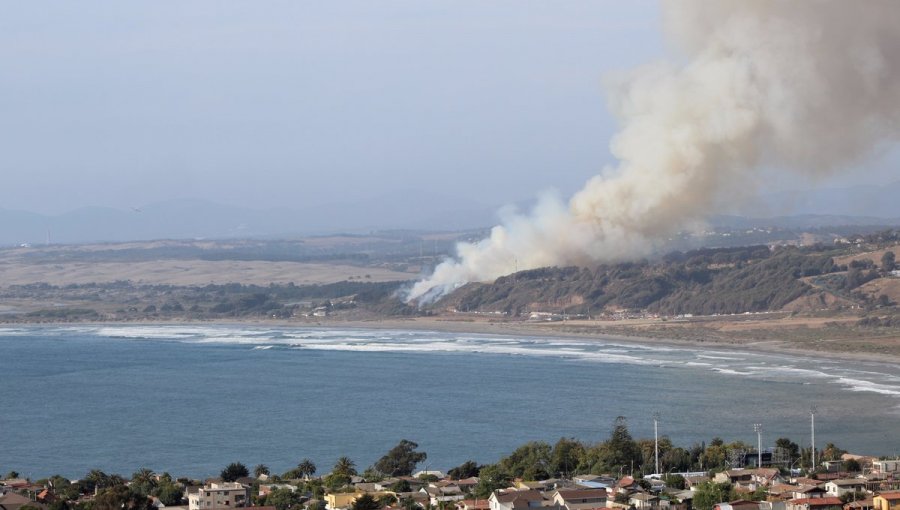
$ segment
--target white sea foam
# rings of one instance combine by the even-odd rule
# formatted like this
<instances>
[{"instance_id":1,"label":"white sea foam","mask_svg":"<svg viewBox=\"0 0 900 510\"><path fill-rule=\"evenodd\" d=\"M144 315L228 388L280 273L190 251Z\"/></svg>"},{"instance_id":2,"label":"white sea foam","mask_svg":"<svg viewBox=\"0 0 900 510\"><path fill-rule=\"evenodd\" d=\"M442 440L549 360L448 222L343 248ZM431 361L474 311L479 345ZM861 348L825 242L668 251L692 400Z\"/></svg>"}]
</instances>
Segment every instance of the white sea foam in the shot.
<instances>
[{"instance_id":1,"label":"white sea foam","mask_svg":"<svg viewBox=\"0 0 900 510\"><path fill-rule=\"evenodd\" d=\"M869 370L878 364L868 364L865 369L855 370L832 364L826 369L813 368L807 359L746 352L698 351L685 348L536 337L521 338L507 336L467 334L461 337L441 332L389 330L291 328L251 328L224 326L164 326L76 326L44 329L50 334L59 335L83 334L118 340L143 340L201 344L248 345L257 350L269 350L279 346L299 350L358 352L452 353L464 354L550 357L585 362L659 366L664 368L693 370L704 369L725 375L765 380L809 382L826 380L839 385L849 391L875 393L892 397L900 397L900 378L885 371ZM29 330L21 328L0 328L0 337L27 334Z\"/></svg>"},{"instance_id":2,"label":"white sea foam","mask_svg":"<svg viewBox=\"0 0 900 510\"><path fill-rule=\"evenodd\" d=\"M716 367L709 370L720 373L730 375L751 376L757 374L754 372L744 372L737 370L733 369Z\"/></svg>"},{"instance_id":3,"label":"white sea foam","mask_svg":"<svg viewBox=\"0 0 900 510\"><path fill-rule=\"evenodd\" d=\"M842 385L850 391L859 392L869 392L896 397L900 397L900 386L888 385L864 380L845 377L839 377L834 383Z\"/></svg>"}]
</instances>

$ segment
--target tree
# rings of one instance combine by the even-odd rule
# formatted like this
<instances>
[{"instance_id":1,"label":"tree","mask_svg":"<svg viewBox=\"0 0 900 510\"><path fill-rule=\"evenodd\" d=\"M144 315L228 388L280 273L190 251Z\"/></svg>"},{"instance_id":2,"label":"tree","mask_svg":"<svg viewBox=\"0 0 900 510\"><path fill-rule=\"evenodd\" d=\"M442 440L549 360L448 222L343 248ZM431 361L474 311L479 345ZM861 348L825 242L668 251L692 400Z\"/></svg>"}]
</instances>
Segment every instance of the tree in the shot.
<instances>
[{"instance_id":1,"label":"tree","mask_svg":"<svg viewBox=\"0 0 900 510\"><path fill-rule=\"evenodd\" d=\"M411 492L411 486L409 482L404 479L400 479L392 484L390 487L390 490L395 493Z\"/></svg>"},{"instance_id":2,"label":"tree","mask_svg":"<svg viewBox=\"0 0 900 510\"><path fill-rule=\"evenodd\" d=\"M843 462L843 470L849 472L853 473L857 473L861 471L861 467L859 462L855 459L849 459Z\"/></svg>"},{"instance_id":3,"label":"tree","mask_svg":"<svg viewBox=\"0 0 900 510\"><path fill-rule=\"evenodd\" d=\"M71 482L70 480L60 475L55 475L50 478L48 482L59 501L76 501L80 495L80 486Z\"/></svg>"},{"instance_id":4,"label":"tree","mask_svg":"<svg viewBox=\"0 0 900 510\"><path fill-rule=\"evenodd\" d=\"M184 492L181 486L169 479L163 478L161 479L158 486L152 491L151 495L156 496L165 506L175 506L180 505L184 496Z\"/></svg>"},{"instance_id":5,"label":"tree","mask_svg":"<svg viewBox=\"0 0 900 510\"><path fill-rule=\"evenodd\" d=\"M5 475L4 479L15 479L19 477L19 473L17 471L11 470Z\"/></svg>"},{"instance_id":6,"label":"tree","mask_svg":"<svg viewBox=\"0 0 900 510\"><path fill-rule=\"evenodd\" d=\"M144 496L149 496L157 484L153 471L147 468L141 468L132 475L130 487L134 492Z\"/></svg>"},{"instance_id":7,"label":"tree","mask_svg":"<svg viewBox=\"0 0 900 510\"><path fill-rule=\"evenodd\" d=\"M385 478L385 474L380 471L373 466L370 466L364 470L361 476L367 482L379 482Z\"/></svg>"},{"instance_id":8,"label":"tree","mask_svg":"<svg viewBox=\"0 0 900 510\"><path fill-rule=\"evenodd\" d=\"M224 482L233 482L240 478L247 477L249 476L249 472L246 466L239 462L234 462L230 464L221 472L220 476Z\"/></svg>"},{"instance_id":9,"label":"tree","mask_svg":"<svg viewBox=\"0 0 900 510\"><path fill-rule=\"evenodd\" d=\"M550 468L554 476L566 476L575 471L585 453L585 447L578 440L567 438L560 438L553 447L551 455Z\"/></svg>"},{"instance_id":10,"label":"tree","mask_svg":"<svg viewBox=\"0 0 900 510\"><path fill-rule=\"evenodd\" d=\"M548 444L541 441L533 441L519 447L511 454L500 461L499 465L504 472L515 478L521 478L525 480L541 480L549 477L552 447Z\"/></svg>"},{"instance_id":11,"label":"tree","mask_svg":"<svg viewBox=\"0 0 900 510\"><path fill-rule=\"evenodd\" d=\"M784 437L776 440L775 445L778 448L782 449L784 453L788 455L791 463L800 458L800 449L798 444L790 440L789 438Z\"/></svg>"},{"instance_id":12,"label":"tree","mask_svg":"<svg viewBox=\"0 0 900 510\"><path fill-rule=\"evenodd\" d=\"M270 470L267 465L262 464L258 464L254 469L254 477L259 478L263 475L268 475L270 474Z\"/></svg>"},{"instance_id":13,"label":"tree","mask_svg":"<svg viewBox=\"0 0 900 510\"><path fill-rule=\"evenodd\" d=\"M852 267L847 270L847 278L845 281L845 286L847 290L852 290L858 287L863 284L863 278L862 269L856 267Z\"/></svg>"},{"instance_id":14,"label":"tree","mask_svg":"<svg viewBox=\"0 0 900 510\"><path fill-rule=\"evenodd\" d=\"M666 474L663 479L663 480L667 487L668 487L680 490L684 490L686 486L686 480L682 475L678 474Z\"/></svg>"},{"instance_id":15,"label":"tree","mask_svg":"<svg viewBox=\"0 0 900 510\"><path fill-rule=\"evenodd\" d=\"M640 468L642 458L641 453L636 442L634 441L627 428L627 422L625 417L619 415L614 422L613 428L610 435L610 439L600 447L598 462L610 472L619 470L619 468L630 469L632 465L636 468Z\"/></svg>"},{"instance_id":16,"label":"tree","mask_svg":"<svg viewBox=\"0 0 900 510\"><path fill-rule=\"evenodd\" d=\"M893 251L887 251L881 256L881 260L882 272L887 273L893 271L896 267L895 255Z\"/></svg>"},{"instance_id":17,"label":"tree","mask_svg":"<svg viewBox=\"0 0 900 510\"><path fill-rule=\"evenodd\" d=\"M355 468L355 464L349 457L343 456L336 461L332 471L332 474L344 476L349 477L358 475Z\"/></svg>"},{"instance_id":18,"label":"tree","mask_svg":"<svg viewBox=\"0 0 900 510\"><path fill-rule=\"evenodd\" d=\"M316 473L316 466L309 458L303 458L297 467L297 470L303 478L307 479Z\"/></svg>"},{"instance_id":19,"label":"tree","mask_svg":"<svg viewBox=\"0 0 900 510\"><path fill-rule=\"evenodd\" d=\"M102 491L93 499L92 510L154 510L151 500L147 497L139 494L122 485L116 485Z\"/></svg>"},{"instance_id":20,"label":"tree","mask_svg":"<svg viewBox=\"0 0 900 510\"><path fill-rule=\"evenodd\" d=\"M378 497L377 501L380 507L384 507L392 505L398 501L395 495L389 494L383 494Z\"/></svg>"},{"instance_id":21,"label":"tree","mask_svg":"<svg viewBox=\"0 0 900 510\"><path fill-rule=\"evenodd\" d=\"M419 452L415 451L418 446L415 442L403 439L399 443L380 459L375 463L374 467L380 472L390 476L409 476L414 470L416 465L427 458L426 452Z\"/></svg>"},{"instance_id":22,"label":"tree","mask_svg":"<svg viewBox=\"0 0 900 510\"><path fill-rule=\"evenodd\" d=\"M475 462L470 459L459 466L452 468L448 471L448 476L453 479L458 480L478 476L481 467Z\"/></svg>"},{"instance_id":23,"label":"tree","mask_svg":"<svg viewBox=\"0 0 900 510\"><path fill-rule=\"evenodd\" d=\"M265 499L265 506L274 506L278 510L288 510L301 503L301 495L287 488L275 488L268 493Z\"/></svg>"},{"instance_id":24,"label":"tree","mask_svg":"<svg viewBox=\"0 0 900 510\"><path fill-rule=\"evenodd\" d=\"M718 503L730 501L736 499L731 484L727 483L717 483L710 481L700 484L694 494L693 501L693 508L696 510L711 510Z\"/></svg>"},{"instance_id":25,"label":"tree","mask_svg":"<svg viewBox=\"0 0 900 510\"><path fill-rule=\"evenodd\" d=\"M482 467L479 474L479 481L474 490L474 494L477 498L486 499L496 490L508 487L511 477L496 464Z\"/></svg>"},{"instance_id":26,"label":"tree","mask_svg":"<svg viewBox=\"0 0 900 510\"><path fill-rule=\"evenodd\" d=\"M842 455L846 453L846 451L839 448L832 443L827 443L825 447L822 451L822 455L821 457L823 461L832 461L840 459Z\"/></svg>"},{"instance_id":27,"label":"tree","mask_svg":"<svg viewBox=\"0 0 900 510\"><path fill-rule=\"evenodd\" d=\"M355 500L351 506L351 510L378 510L381 508L380 504L376 501L374 497L367 493L361 496Z\"/></svg>"}]
</instances>

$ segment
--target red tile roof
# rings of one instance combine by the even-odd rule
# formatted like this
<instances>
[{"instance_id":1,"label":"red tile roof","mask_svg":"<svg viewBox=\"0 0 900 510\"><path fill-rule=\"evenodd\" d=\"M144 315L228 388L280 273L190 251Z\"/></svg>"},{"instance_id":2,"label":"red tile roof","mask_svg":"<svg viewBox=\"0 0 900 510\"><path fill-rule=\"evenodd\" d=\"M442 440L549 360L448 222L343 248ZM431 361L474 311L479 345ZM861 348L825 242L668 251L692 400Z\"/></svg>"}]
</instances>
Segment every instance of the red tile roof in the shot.
<instances>
[{"instance_id":1,"label":"red tile roof","mask_svg":"<svg viewBox=\"0 0 900 510\"><path fill-rule=\"evenodd\" d=\"M811 507L820 506L842 506L843 502L838 497L823 497L821 498L802 498L791 500L790 503L798 505L807 505Z\"/></svg>"}]
</instances>

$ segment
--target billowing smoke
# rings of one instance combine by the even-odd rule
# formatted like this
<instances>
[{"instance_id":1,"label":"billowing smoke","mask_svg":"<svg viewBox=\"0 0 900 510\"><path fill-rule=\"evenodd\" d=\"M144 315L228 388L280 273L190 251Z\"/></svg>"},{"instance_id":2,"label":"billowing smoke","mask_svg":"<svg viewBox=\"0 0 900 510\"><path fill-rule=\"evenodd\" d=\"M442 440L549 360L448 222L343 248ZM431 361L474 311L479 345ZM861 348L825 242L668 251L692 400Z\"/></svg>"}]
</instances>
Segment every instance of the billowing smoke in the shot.
<instances>
[{"instance_id":1,"label":"billowing smoke","mask_svg":"<svg viewBox=\"0 0 900 510\"><path fill-rule=\"evenodd\" d=\"M457 245L457 258L440 264L430 277L415 284L407 298L425 303L468 281L488 281L513 271L545 266L615 261L644 256L672 233L696 224L725 205L753 194L766 168L823 177L859 162L898 137L900 122L900 1L797 0L681 0L663 2L665 26L683 60L649 65L619 78L610 93L610 107L622 126L609 145L620 164L589 180L566 204L552 197L543 199L529 215L513 215L494 228L487 240Z\"/></svg>"}]
</instances>

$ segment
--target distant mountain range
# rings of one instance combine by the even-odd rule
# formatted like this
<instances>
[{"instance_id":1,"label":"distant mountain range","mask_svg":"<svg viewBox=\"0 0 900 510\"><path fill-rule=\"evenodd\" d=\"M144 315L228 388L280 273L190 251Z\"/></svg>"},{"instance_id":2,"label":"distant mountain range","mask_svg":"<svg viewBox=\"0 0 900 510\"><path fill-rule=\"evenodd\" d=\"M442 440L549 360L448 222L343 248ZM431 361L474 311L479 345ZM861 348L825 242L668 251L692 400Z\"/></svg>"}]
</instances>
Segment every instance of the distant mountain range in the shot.
<instances>
[{"instance_id":1,"label":"distant mountain range","mask_svg":"<svg viewBox=\"0 0 900 510\"><path fill-rule=\"evenodd\" d=\"M462 230L483 227L496 221L496 208L472 201L455 199L438 194L409 191L375 197L364 201L342 202L313 207L253 209L237 205L227 205L201 200L178 200L162 202L127 210L102 207L88 207L57 215L44 215L30 212L0 209L0 245L6 245L56 243L113 242L156 239L231 238L281 237L339 232L353 233L384 229Z\"/></svg>"},{"instance_id":2,"label":"distant mountain range","mask_svg":"<svg viewBox=\"0 0 900 510\"><path fill-rule=\"evenodd\" d=\"M157 203L129 210L100 207L88 207L58 215L45 215L24 211L0 209L0 245L55 243L110 242L156 239L283 237L340 232L365 232L382 229L461 230L487 227L498 222L497 212L503 204L487 204L416 189L409 189L360 201L337 202L321 206L259 210L236 205L226 205L200 200L178 200ZM788 214L778 215L750 213L746 216L717 216L710 219L712 226L739 228L769 226L787 228L809 228L844 225L900 225L900 181L884 186L865 186L797 192L784 192L763 196L755 210ZM529 207L529 201L517 204L526 211Z\"/></svg>"}]
</instances>

